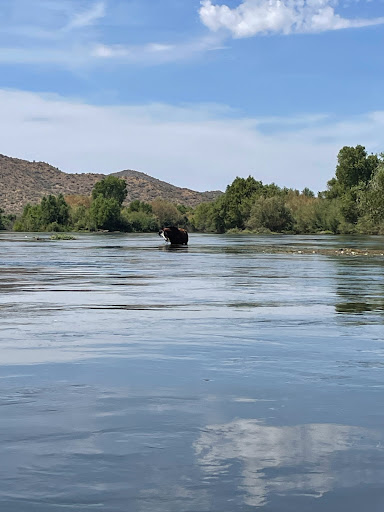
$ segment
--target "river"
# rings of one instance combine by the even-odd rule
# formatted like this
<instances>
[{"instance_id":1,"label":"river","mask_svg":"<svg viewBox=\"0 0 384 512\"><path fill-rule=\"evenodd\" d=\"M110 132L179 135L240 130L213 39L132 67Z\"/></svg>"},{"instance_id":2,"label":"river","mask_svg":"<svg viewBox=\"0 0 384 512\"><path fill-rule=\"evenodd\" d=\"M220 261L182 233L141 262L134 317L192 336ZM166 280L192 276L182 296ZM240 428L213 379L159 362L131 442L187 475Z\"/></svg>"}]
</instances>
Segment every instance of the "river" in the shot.
<instances>
[{"instance_id":1,"label":"river","mask_svg":"<svg viewBox=\"0 0 384 512\"><path fill-rule=\"evenodd\" d=\"M61 512L65 510L116 512L362 512L381 512L384 508L384 274L384 237L190 235L189 247L169 248L154 234L110 234L76 235L76 240L51 241L48 234L0 233L0 509L5 512Z\"/></svg>"}]
</instances>

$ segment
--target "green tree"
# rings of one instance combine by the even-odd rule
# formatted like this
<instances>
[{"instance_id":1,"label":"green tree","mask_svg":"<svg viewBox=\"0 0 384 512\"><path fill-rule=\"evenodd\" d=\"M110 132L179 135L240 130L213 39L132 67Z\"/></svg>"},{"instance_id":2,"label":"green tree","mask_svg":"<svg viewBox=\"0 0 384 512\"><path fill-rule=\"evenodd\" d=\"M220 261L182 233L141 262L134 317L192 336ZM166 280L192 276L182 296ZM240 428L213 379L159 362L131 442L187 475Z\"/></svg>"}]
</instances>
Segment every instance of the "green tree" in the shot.
<instances>
[{"instance_id":1,"label":"green tree","mask_svg":"<svg viewBox=\"0 0 384 512\"><path fill-rule=\"evenodd\" d=\"M119 230L121 226L121 209L120 204L116 198L107 198L99 194L92 202L90 209L90 223L96 227L96 229L102 229L110 231Z\"/></svg>"},{"instance_id":2,"label":"green tree","mask_svg":"<svg viewBox=\"0 0 384 512\"><path fill-rule=\"evenodd\" d=\"M356 186L360 186L369 182L379 163L379 159L377 155L368 155L364 146L358 145L355 147L344 146L338 153L338 162L335 174L337 176L328 182L329 194L330 198L341 195L350 189Z\"/></svg>"},{"instance_id":3,"label":"green tree","mask_svg":"<svg viewBox=\"0 0 384 512\"><path fill-rule=\"evenodd\" d=\"M302 191L302 195L306 197L313 198L315 197L315 195L313 191L307 187L305 187Z\"/></svg>"},{"instance_id":4,"label":"green tree","mask_svg":"<svg viewBox=\"0 0 384 512\"><path fill-rule=\"evenodd\" d=\"M251 175L247 178L243 178L237 177L227 188L225 193L212 203L203 203L196 208L192 215L192 222L195 229L204 231L222 233L231 229L244 229L250 216L252 208L256 201L262 197L266 198L285 195L285 191L281 189L275 184L263 185L262 181L257 181Z\"/></svg>"},{"instance_id":5,"label":"green tree","mask_svg":"<svg viewBox=\"0 0 384 512\"><path fill-rule=\"evenodd\" d=\"M5 220L3 216L4 210L0 208L0 230L4 230L6 229L5 224Z\"/></svg>"},{"instance_id":6,"label":"green tree","mask_svg":"<svg viewBox=\"0 0 384 512\"><path fill-rule=\"evenodd\" d=\"M250 217L247 222L247 228L257 231L268 230L274 232L283 232L292 230L294 223L294 219L290 209L286 206L283 198L278 196L267 197L269 198L262 197L258 198L252 208Z\"/></svg>"},{"instance_id":7,"label":"green tree","mask_svg":"<svg viewBox=\"0 0 384 512\"><path fill-rule=\"evenodd\" d=\"M245 227L245 223L249 216L255 197L263 194L264 188L262 182L255 180L251 175L247 178L243 178L237 177L227 188L224 197L218 199L218 204L221 218L222 218L225 230L235 228L243 229Z\"/></svg>"},{"instance_id":8,"label":"green tree","mask_svg":"<svg viewBox=\"0 0 384 512\"><path fill-rule=\"evenodd\" d=\"M39 204L34 205L28 204L26 205L20 218L15 221L14 228L17 231L60 231L67 230L70 226L70 209L62 194L56 197L52 195L44 196Z\"/></svg>"},{"instance_id":9,"label":"green tree","mask_svg":"<svg viewBox=\"0 0 384 512\"><path fill-rule=\"evenodd\" d=\"M45 227L42 223L41 207L40 204L35 205L27 204L24 208L21 218L17 219L14 225L14 231L34 231L36 232L45 230Z\"/></svg>"},{"instance_id":10,"label":"green tree","mask_svg":"<svg viewBox=\"0 0 384 512\"><path fill-rule=\"evenodd\" d=\"M69 211L70 217L68 223L72 226L74 230L87 230L85 229L95 230L96 226L91 222L90 215L90 208L92 200L90 196L86 196L77 194L75 195L69 195L65 196L65 200L69 207Z\"/></svg>"},{"instance_id":11,"label":"green tree","mask_svg":"<svg viewBox=\"0 0 384 512\"><path fill-rule=\"evenodd\" d=\"M186 221L185 217L181 213L175 205L166 200L160 198L156 198L152 203L152 212L157 218L161 227L170 226L185 225Z\"/></svg>"},{"instance_id":12,"label":"green tree","mask_svg":"<svg viewBox=\"0 0 384 512\"><path fill-rule=\"evenodd\" d=\"M0 208L0 230L4 230L5 228L5 224L3 215L4 211L4 210Z\"/></svg>"},{"instance_id":13,"label":"green tree","mask_svg":"<svg viewBox=\"0 0 384 512\"><path fill-rule=\"evenodd\" d=\"M288 190L284 196L285 206L290 209L294 220L293 230L297 233L313 233L318 231L319 229L316 216L316 205L318 204L319 200L309 193L304 192L297 194L295 190Z\"/></svg>"},{"instance_id":14,"label":"green tree","mask_svg":"<svg viewBox=\"0 0 384 512\"><path fill-rule=\"evenodd\" d=\"M74 229L75 230L83 230L90 229L92 230L97 228L91 221L90 214L90 208L85 206L83 203L79 205L73 206L70 210L70 222Z\"/></svg>"},{"instance_id":15,"label":"green tree","mask_svg":"<svg viewBox=\"0 0 384 512\"><path fill-rule=\"evenodd\" d=\"M356 224L358 220L359 216L359 207L358 200L362 191L363 185L359 186L357 185L345 191L340 198L340 210L346 222L352 225Z\"/></svg>"},{"instance_id":16,"label":"green tree","mask_svg":"<svg viewBox=\"0 0 384 512\"><path fill-rule=\"evenodd\" d=\"M360 226L363 232L374 233L384 233L384 162L381 162L373 176L365 191L360 194L360 203L359 205L361 217Z\"/></svg>"},{"instance_id":17,"label":"green tree","mask_svg":"<svg viewBox=\"0 0 384 512\"><path fill-rule=\"evenodd\" d=\"M59 224L64 226L68 224L70 216L70 210L69 206L66 202L64 196L61 194L59 194L56 199L57 215L57 221Z\"/></svg>"},{"instance_id":18,"label":"green tree","mask_svg":"<svg viewBox=\"0 0 384 512\"><path fill-rule=\"evenodd\" d=\"M68 225L70 215L69 211L69 207L65 200L63 195L59 194L57 197L50 195L46 197L43 197L40 205L41 213L41 224L47 228L52 224L56 224L64 227Z\"/></svg>"},{"instance_id":19,"label":"green tree","mask_svg":"<svg viewBox=\"0 0 384 512\"><path fill-rule=\"evenodd\" d=\"M213 201L208 203L202 203L197 206L194 211L191 218L193 229L198 231L205 232L214 232L216 231L221 232L220 225L218 230L217 221L218 220L217 213L217 205Z\"/></svg>"},{"instance_id":20,"label":"green tree","mask_svg":"<svg viewBox=\"0 0 384 512\"><path fill-rule=\"evenodd\" d=\"M315 208L315 223L317 231L321 231L330 232L334 234L339 234L342 230L343 222L344 222L340 206L340 199L322 199L316 203Z\"/></svg>"},{"instance_id":21,"label":"green tree","mask_svg":"<svg viewBox=\"0 0 384 512\"><path fill-rule=\"evenodd\" d=\"M325 194L326 199L331 200L340 198L339 206L343 219L340 225L343 232L353 232L358 222L361 210L359 203L371 179L377 168L380 161L377 155L368 155L364 146L358 145L355 147L344 146L338 153L338 163L336 168L335 177L328 181L328 190Z\"/></svg>"},{"instance_id":22,"label":"green tree","mask_svg":"<svg viewBox=\"0 0 384 512\"><path fill-rule=\"evenodd\" d=\"M122 210L122 221L125 231L142 232L151 232L158 231L160 226L158 220L154 214L141 210L135 210L131 211L127 208Z\"/></svg>"},{"instance_id":23,"label":"green tree","mask_svg":"<svg viewBox=\"0 0 384 512\"><path fill-rule=\"evenodd\" d=\"M366 195L364 207L368 210L369 214L375 222L380 222L384 221L384 163L381 163L377 170L374 174L372 179L369 185L368 191Z\"/></svg>"},{"instance_id":24,"label":"green tree","mask_svg":"<svg viewBox=\"0 0 384 512\"><path fill-rule=\"evenodd\" d=\"M153 210L151 204L138 200L133 200L128 206L128 211L133 212L143 212L147 214L151 214Z\"/></svg>"},{"instance_id":25,"label":"green tree","mask_svg":"<svg viewBox=\"0 0 384 512\"><path fill-rule=\"evenodd\" d=\"M113 199L117 201L120 206L121 206L125 199L127 195L126 182L124 179L118 178L114 176L108 176L98 182L97 182L93 188L92 193L92 198L95 199L99 196L101 196L106 199Z\"/></svg>"}]
</instances>

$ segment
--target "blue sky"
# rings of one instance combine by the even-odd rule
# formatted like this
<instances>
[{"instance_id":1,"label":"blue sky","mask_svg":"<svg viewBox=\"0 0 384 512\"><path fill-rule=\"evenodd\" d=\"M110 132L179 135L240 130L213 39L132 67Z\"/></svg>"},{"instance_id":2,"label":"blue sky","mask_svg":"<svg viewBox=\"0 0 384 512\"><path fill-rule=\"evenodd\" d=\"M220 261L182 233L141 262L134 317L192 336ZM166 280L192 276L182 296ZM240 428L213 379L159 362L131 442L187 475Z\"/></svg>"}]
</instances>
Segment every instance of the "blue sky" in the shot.
<instances>
[{"instance_id":1,"label":"blue sky","mask_svg":"<svg viewBox=\"0 0 384 512\"><path fill-rule=\"evenodd\" d=\"M334 172L337 152L344 145L364 144L372 152L384 151L383 131L384 119L384 1L276 0L133 0L0 0L0 129L0 153L23 158L47 161L67 172L109 172L133 168L179 185L201 190L224 187L238 175L252 175L264 181L299 188L309 187L321 191Z\"/></svg>"}]
</instances>

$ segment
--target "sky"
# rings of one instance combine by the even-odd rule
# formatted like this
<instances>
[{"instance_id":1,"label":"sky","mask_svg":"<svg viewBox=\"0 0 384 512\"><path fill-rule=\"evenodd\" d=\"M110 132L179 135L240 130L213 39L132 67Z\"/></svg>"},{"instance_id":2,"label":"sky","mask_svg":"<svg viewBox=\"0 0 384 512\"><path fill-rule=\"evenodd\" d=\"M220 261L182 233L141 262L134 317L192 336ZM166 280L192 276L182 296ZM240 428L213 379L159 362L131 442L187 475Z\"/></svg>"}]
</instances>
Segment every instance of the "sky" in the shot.
<instances>
[{"instance_id":1,"label":"sky","mask_svg":"<svg viewBox=\"0 0 384 512\"><path fill-rule=\"evenodd\" d=\"M384 0L0 0L0 153L24 159L48 162L66 172L101 172L106 174L126 169L135 169L179 186L200 190L224 189L237 176L252 176L264 182L300 189L308 187L316 192L325 189L327 181L334 175L338 151L345 145L363 144L370 153L384 152Z\"/></svg>"}]
</instances>

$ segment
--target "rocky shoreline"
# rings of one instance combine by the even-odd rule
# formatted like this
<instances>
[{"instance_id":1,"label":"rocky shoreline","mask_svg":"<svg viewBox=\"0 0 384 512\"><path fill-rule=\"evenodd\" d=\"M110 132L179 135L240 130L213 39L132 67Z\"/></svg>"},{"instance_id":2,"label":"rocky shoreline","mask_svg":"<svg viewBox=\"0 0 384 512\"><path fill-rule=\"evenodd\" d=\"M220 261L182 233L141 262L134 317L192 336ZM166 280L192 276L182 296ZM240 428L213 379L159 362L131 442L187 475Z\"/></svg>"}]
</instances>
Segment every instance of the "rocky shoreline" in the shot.
<instances>
[{"instance_id":1,"label":"rocky shoreline","mask_svg":"<svg viewBox=\"0 0 384 512\"><path fill-rule=\"evenodd\" d=\"M318 248L314 249L309 247L298 248L290 247L283 247L263 247L257 252L276 254L280 253L304 255L324 255L328 256L351 257L384 257L384 248L381 250L363 248L365 249L355 248L341 248L337 249L333 248Z\"/></svg>"}]
</instances>

